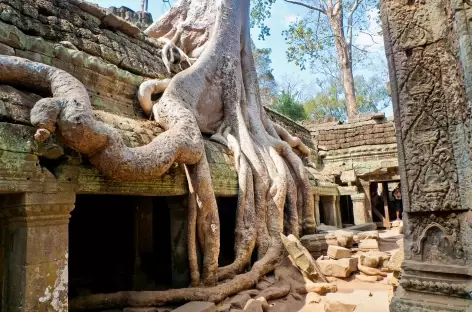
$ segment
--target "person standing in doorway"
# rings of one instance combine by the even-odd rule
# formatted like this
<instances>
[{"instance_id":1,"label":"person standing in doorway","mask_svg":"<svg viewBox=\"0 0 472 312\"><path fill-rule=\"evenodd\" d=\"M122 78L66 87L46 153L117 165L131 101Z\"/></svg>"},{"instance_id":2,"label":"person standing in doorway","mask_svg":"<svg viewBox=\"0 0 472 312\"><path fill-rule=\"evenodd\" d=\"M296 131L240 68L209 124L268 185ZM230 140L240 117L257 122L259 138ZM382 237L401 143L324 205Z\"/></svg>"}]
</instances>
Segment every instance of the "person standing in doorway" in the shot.
<instances>
[{"instance_id":1,"label":"person standing in doorway","mask_svg":"<svg viewBox=\"0 0 472 312\"><path fill-rule=\"evenodd\" d=\"M392 194L395 202L396 216L396 221L401 220L402 210L403 210L402 203L401 188L401 184L399 183L397 187L393 190Z\"/></svg>"}]
</instances>

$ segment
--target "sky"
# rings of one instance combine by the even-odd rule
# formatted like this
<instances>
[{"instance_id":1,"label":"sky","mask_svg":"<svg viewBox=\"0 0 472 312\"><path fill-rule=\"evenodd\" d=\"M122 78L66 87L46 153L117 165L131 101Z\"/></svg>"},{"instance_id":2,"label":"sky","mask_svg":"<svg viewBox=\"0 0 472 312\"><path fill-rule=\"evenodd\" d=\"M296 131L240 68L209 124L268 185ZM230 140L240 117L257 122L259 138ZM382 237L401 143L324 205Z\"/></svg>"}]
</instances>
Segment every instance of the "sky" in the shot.
<instances>
[{"instance_id":1,"label":"sky","mask_svg":"<svg viewBox=\"0 0 472 312\"><path fill-rule=\"evenodd\" d=\"M266 25L270 27L271 31L271 35L262 41L257 38L258 33L258 29L252 29L252 36L257 48L272 48L271 56L273 72L276 81L280 81L287 77L294 77L298 81L302 81L305 86L315 85L315 73L308 70L302 71L293 63L288 62L286 55L287 46L281 32L287 29L290 22L294 22L297 18L302 17L306 14L308 9L284 2L279 0L273 5L271 17L266 21ZM370 56L372 61L372 65L358 71L354 74L363 74L366 78L381 71L386 73L386 64L383 40L382 36L378 35L372 36L361 33L353 40L357 46L361 46L371 52ZM141 10L141 0L129 0L125 1L115 0L88 0L106 8L113 6L117 7L126 6L135 11ZM169 9L169 4L165 3L161 0L149 0L149 4L148 11L152 14L154 22ZM371 33L377 33L381 26L376 23L377 12L373 10L369 12L369 21L368 31ZM386 116L392 116L393 114L391 105L384 110ZM169 0L171 4L177 0Z\"/></svg>"}]
</instances>

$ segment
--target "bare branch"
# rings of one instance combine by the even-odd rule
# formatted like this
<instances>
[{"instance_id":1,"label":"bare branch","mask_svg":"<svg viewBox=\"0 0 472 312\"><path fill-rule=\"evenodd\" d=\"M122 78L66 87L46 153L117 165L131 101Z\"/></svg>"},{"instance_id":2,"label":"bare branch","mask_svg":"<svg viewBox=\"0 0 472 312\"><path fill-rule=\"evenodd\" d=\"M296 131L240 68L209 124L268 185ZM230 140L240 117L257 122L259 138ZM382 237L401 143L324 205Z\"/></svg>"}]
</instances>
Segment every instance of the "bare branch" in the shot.
<instances>
[{"instance_id":1,"label":"bare branch","mask_svg":"<svg viewBox=\"0 0 472 312\"><path fill-rule=\"evenodd\" d=\"M348 25L347 42L346 42L350 51L350 47L352 44L352 31L353 17L352 19L353 14L357 9L359 5L360 0L355 0L355 1L349 13L348 18Z\"/></svg>"},{"instance_id":2,"label":"bare branch","mask_svg":"<svg viewBox=\"0 0 472 312\"><path fill-rule=\"evenodd\" d=\"M285 2L290 3L301 6L317 11L326 15L326 11L323 8L319 7L312 6L298 1L286 0L284 0Z\"/></svg>"},{"instance_id":3,"label":"bare branch","mask_svg":"<svg viewBox=\"0 0 472 312\"><path fill-rule=\"evenodd\" d=\"M365 53L369 53L370 52L366 50L359 47L355 45L351 45L351 46L360 51Z\"/></svg>"},{"instance_id":4,"label":"bare branch","mask_svg":"<svg viewBox=\"0 0 472 312\"><path fill-rule=\"evenodd\" d=\"M373 35L370 33L359 30L359 32L367 35L370 36L371 39L374 44L379 44L379 42L376 42L374 39Z\"/></svg>"}]
</instances>

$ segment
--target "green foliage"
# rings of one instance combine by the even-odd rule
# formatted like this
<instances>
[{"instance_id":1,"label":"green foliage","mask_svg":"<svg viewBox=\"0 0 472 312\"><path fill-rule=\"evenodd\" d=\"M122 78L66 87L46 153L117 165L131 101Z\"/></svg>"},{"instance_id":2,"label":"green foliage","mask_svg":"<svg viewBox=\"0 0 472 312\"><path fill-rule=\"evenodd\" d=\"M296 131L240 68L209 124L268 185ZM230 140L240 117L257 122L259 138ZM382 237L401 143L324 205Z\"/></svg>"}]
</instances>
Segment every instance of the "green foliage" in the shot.
<instances>
[{"instance_id":1,"label":"green foliage","mask_svg":"<svg viewBox=\"0 0 472 312\"><path fill-rule=\"evenodd\" d=\"M342 86L340 80L333 80L323 91L318 93L315 97L308 100L304 103L304 108L306 113L310 119L319 119L329 116L333 116L336 120L347 121L346 105L343 96ZM356 97L359 113L363 114L379 112L385 108L390 104L390 99L387 93L387 83L382 80L380 76L374 76L367 80L362 76L356 76Z\"/></svg>"},{"instance_id":2,"label":"green foliage","mask_svg":"<svg viewBox=\"0 0 472 312\"><path fill-rule=\"evenodd\" d=\"M283 115L287 116L293 120L298 121L307 119L307 115L305 112L304 108L301 104L297 99L297 94L292 92L286 91L282 91L274 104L271 108Z\"/></svg>"},{"instance_id":3,"label":"green foliage","mask_svg":"<svg viewBox=\"0 0 472 312\"><path fill-rule=\"evenodd\" d=\"M275 2L275 0L257 0L255 1L251 1L251 14L250 23L251 27L256 27L256 26L260 28L260 32L258 36L259 39L264 40L266 36L270 36L270 28L265 24L265 20L271 17L271 7Z\"/></svg>"}]
</instances>

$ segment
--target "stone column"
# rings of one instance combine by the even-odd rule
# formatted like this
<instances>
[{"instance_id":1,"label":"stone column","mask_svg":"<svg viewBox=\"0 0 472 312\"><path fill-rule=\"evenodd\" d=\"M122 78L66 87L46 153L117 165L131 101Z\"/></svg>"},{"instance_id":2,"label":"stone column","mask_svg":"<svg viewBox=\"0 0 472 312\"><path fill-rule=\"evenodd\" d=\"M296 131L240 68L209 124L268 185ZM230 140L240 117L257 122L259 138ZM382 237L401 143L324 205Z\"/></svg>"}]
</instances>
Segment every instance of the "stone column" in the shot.
<instances>
[{"instance_id":1,"label":"stone column","mask_svg":"<svg viewBox=\"0 0 472 312\"><path fill-rule=\"evenodd\" d=\"M341 204L340 197L341 196L334 196L335 205L334 214L335 226L339 228L342 228L342 220L340 202Z\"/></svg>"},{"instance_id":2,"label":"stone column","mask_svg":"<svg viewBox=\"0 0 472 312\"><path fill-rule=\"evenodd\" d=\"M390 312L411 311L472 311L471 289L472 271L472 229L467 223L467 211L472 209L471 117L470 104L471 98L466 96L466 89L472 88L472 79L465 80L461 65L466 71L466 77L470 77L470 62L472 54L462 43L470 47L472 41L470 19L472 8L468 2L443 0L423 1L382 0L381 5L381 17L388 63L397 137L405 233L404 240L405 259L402 265L403 271L401 281L390 307Z\"/></svg>"},{"instance_id":3,"label":"stone column","mask_svg":"<svg viewBox=\"0 0 472 312\"><path fill-rule=\"evenodd\" d=\"M320 224L320 206L319 208L320 196L318 194L314 194L314 201L315 217L315 221L317 226L321 225ZM300 217L299 219L301 219Z\"/></svg>"},{"instance_id":4,"label":"stone column","mask_svg":"<svg viewBox=\"0 0 472 312\"><path fill-rule=\"evenodd\" d=\"M68 226L70 214L74 207L75 199L75 194L66 192L57 194L31 193L9 195L2 198L6 226L5 245L4 301L3 312L33 312L68 311Z\"/></svg>"},{"instance_id":5,"label":"stone column","mask_svg":"<svg viewBox=\"0 0 472 312\"><path fill-rule=\"evenodd\" d=\"M365 201L365 194L361 193L359 194L354 194L350 196L353 204L354 223L355 225L367 223L368 221L366 212Z\"/></svg>"},{"instance_id":6,"label":"stone column","mask_svg":"<svg viewBox=\"0 0 472 312\"><path fill-rule=\"evenodd\" d=\"M371 195L370 192L370 181L360 180L361 186L361 188L365 196L364 196L366 216L366 222L373 222L372 215Z\"/></svg>"},{"instance_id":7,"label":"stone column","mask_svg":"<svg viewBox=\"0 0 472 312\"><path fill-rule=\"evenodd\" d=\"M190 283L190 276L188 264L187 239L188 225L187 219L188 217L188 201L186 197L179 196L181 197L168 197L167 200L170 211L171 233L172 282L172 287L179 288L187 287Z\"/></svg>"},{"instance_id":8,"label":"stone column","mask_svg":"<svg viewBox=\"0 0 472 312\"><path fill-rule=\"evenodd\" d=\"M382 198L384 206L384 215L385 217L384 222L384 226L388 229L390 229L391 226L390 221L390 216L388 204L388 184L385 182L383 182L382 185Z\"/></svg>"}]
</instances>

